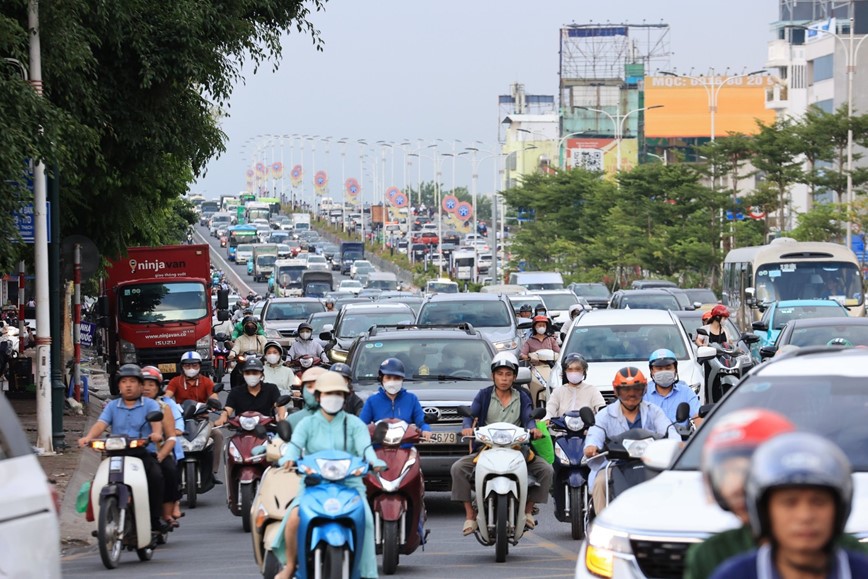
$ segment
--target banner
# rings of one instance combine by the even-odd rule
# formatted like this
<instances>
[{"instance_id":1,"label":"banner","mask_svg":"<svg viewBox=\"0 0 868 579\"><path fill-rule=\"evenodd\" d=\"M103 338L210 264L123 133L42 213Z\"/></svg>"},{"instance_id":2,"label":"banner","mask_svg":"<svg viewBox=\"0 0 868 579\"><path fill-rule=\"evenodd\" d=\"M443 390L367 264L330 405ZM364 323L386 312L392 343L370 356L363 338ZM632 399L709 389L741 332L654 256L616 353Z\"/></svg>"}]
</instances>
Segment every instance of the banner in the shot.
<instances>
[{"instance_id":1,"label":"banner","mask_svg":"<svg viewBox=\"0 0 868 579\"><path fill-rule=\"evenodd\" d=\"M268 173L268 169L266 165L260 161L255 164L255 171L257 176L261 177L265 177Z\"/></svg>"},{"instance_id":2,"label":"banner","mask_svg":"<svg viewBox=\"0 0 868 579\"><path fill-rule=\"evenodd\" d=\"M321 171L316 172L314 179L314 185L317 195L322 195L327 188L328 182L327 172L321 170Z\"/></svg>"},{"instance_id":3,"label":"banner","mask_svg":"<svg viewBox=\"0 0 868 579\"><path fill-rule=\"evenodd\" d=\"M96 329L96 325L92 323L82 321L80 324L80 340L81 346L88 348L93 348L93 340Z\"/></svg>"},{"instance_id":4,"label":"banner","mask_svg":"<svg viewBox=\"0 0 868 579\"><path fill-rule=\"evenodd\" d=\"M396 193L390 198L390 202L393 207L398 208L405 208L408 204L408 200L406 195L402 192L396 189Z\"/></svg>"},{"instance_id":5,"label":"banner","mask_svg":"<svg viewBox=\"0 0 868 579\"><path fill-rule=\"evenodd\" d=\"M467 221L473 218L473 208L471 204L467 202L460 202L457 206L454 213L457 218L462 221Z\"/></svg>"},{"instance_id":6,"label":"banner","mask_svg":"<svg viewBox=\"0 0 868 579\"><path fill-rule=\"evenodd\" d=\"M303 171L301 165L295 165L292 169L290 173L291 179L291 184L293 187L297 187L302 184L303 176Z\"/></svg>"},{"instance_id":7,"label":"banner","mask_svg":"<svg viewBox=\"0 0 868 579\"><path fill-rule=\"evenodd\" d=\"M278 179L282 178L283 172L283 164L280 162L274 162L271 166L270 171L271 175L274 179Z\"/></svg>"},{"instance_id":8,"label":"banner","mask_svg":"<svg viewBox=\"0 0 868 579\"><path fill-rule=\"evenodd\" d=\"M354 178L348 178L345 183L345 191L348 197L354 198L358 196L360 192L361 188L359 182Z\"/></svg>"},{"instance_id":9,"label":"banner","mask_svg":"<svg viewBox=\"0 0 868 579\"><path fill-rule=\"evenodd\" d=\"M457 197L453 195L448 195L442 199L442 208L446 213L450 214L454 213L459 203L459 201Z\"/></svg>"},{"instance_id":10,"label":"banner","mask_svg":"<svg viewBox=\"0 0 868 579\"><path fill-rule=\"evenodd\" d=\"M390 186L386 191L386 195L387 199L391 202L394 198L400 191L397 187L393 186Z\"/></svg>"}]
</instances>

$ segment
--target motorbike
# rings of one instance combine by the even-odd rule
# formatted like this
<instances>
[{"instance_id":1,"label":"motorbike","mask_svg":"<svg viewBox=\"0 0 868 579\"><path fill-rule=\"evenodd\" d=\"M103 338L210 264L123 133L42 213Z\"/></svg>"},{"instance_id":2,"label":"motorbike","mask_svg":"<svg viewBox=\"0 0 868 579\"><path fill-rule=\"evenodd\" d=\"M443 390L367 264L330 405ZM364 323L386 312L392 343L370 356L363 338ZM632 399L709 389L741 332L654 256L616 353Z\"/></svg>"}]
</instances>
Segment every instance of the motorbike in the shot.
<instances>
[{"instance_id":1,"label":"motorbike","mask_svg":"<svg viewBox=\"0 0 868 579\"><path fill-rule=\"evenodd\" d=\"M551 387L550 386L550 376L556 359L556 355L554 351L550 349L541 349L528 354L532 380L528 387L530 392L534 407L545 407Z\"/></svg>"},{"instance_id":2,"label":"motorbike","mask_svg":"<svg viewBox=\"0 0 868 579\"><path fill-rule=\"evenodd\" d=\"M14 343L9 339L0 339L0 392L4 392L10 390L10 383L14 381L13 363L18 354Z\"/></svg>"},{"instance_id":3,"label":"motorbike","mask_svg":"<svg viewBox=\"0 0 868 579\"><path fill-rule=\"evenodd\" d=\"M590 468L582 464L584 441L588 428L595 423L594 412L589 408L585 407L577 411L570 411L560 417L552 418L549 427L553 437L555 457L554 466L554 479L552 488L555 505L555 518L561 522L569 522L571 527L571 535L574 540L583 540L588 523L587 516L587 502L588 498L587 485Z\"/></svg>"},{"instance_id":4,"label":"motorbike","mask_svg":"<svg viewBox=\"0 0 868 579\"><path fill-rule=\"evenodd\" d=\"M495 562L505 562L510 544L517 545L525 530L527 488L536 482L529 480L524 452L513 447L530 443L530 431L509 423L493 423L475 429L475 440L488 448L479 453L475 469L475 496L478 528L475 532L476 539L484 546L495 545ZM545 416L545 408L536 408L531 415L535 420ZM459 414L465 417L473 417L469 407L459 407Z\"/></svg>"},{"instance_id":5,"label":"motorbike","mask_svg":"<svg viewBox=\"0 0 868 579\"><path fill-rule=\"evenodd\" d=\"M420 441L420 431L416 426L397 419L388 419L379 422L388 426L381 444L376 450L376 455L388 465L384 472L369 472L364 480L374 519L376 553L383 555L383 572L387 575L395 574L401 555L409 555L426 542L427 533L423 530L427 516L424 501L424 483L417 450L412 445Z\"/></svg>"},{"instance_id":6,"label":"motorbike","mask_svg":"<svg viewBox=\"0 0 868 579\"><path fill-rule=\"evenodd\" d=\"M119 564L122 549L135 550L140 561L149 561L152 557L157 540L152 535L150 509L148 497L148 486L144 466L140 458L126 455L128 450L145 448L149 442L146 437L130 438L123 436L110 436L103 439L90 441L91 448L103 452L105 456L98 468L90 490L90 497L94 518L98 523L96 534L98 539L100 556L105 568L114 569ZM147 414L147 422L159 422L163 419L162 411Z\"/></svg>"},{"instance_id":7,"label":"motorbike","mask_svg":"<svg viewBox=\"0 0 868 579\"><path fill-rule=\"evenodd\" d=\"M192 232L188 232L186 236L186 242L188 245L192 245L194 242L193 236Z\"/></svg>"},{"instance_id":8,"label":"motorbike","mask_svg":"<svg viewBox=\"0 0 868 579\"><path fill-rule=\"evenodd\" d=\"M192 509L197 506L198 495L210 491L215 485L212 469L215 450L213 440L210 436L213 427L209 419L211 412L222 410L222 405L218 400L209 398L205 403L198 403L191 400L185 401L182 406L185 426L184 433L179 439L184 452L184 457L179 463L180 485L186 496L187 506ZM222 390L222 384L216 384L214 389L217 393ZM222 449L216 449L216 452L222 452Z\"/></svg>"},{"instance_id":9,"label":"motorbike","mask_svg":"<svg viewBox=\"0 0 868 579\"><path fill-rule=\"evenodd\" d=\"M227 344L230 340L230 336L224 333L217 333L215 337L213 353L213 357L214 379L215 383L221 383L225 374L230 349Z\"/></svg>"},{"instance_id":10,"label":"motorbike","mask_svg":"<svg viewBox=\"0 0 868 579\"><path fill-rule=\"evenodd\" d=\"M753 367L754 363L753 359L749 353L729 343L713 343L708 346L700 347L697 352L697 359L704 366L706 395L705 399L706 403L716 403ZM751 333L741 337L747 343L754 343L760 339ZM707 330L699 327L697 334L708 336Z\"/></svg>"}]
</instances>

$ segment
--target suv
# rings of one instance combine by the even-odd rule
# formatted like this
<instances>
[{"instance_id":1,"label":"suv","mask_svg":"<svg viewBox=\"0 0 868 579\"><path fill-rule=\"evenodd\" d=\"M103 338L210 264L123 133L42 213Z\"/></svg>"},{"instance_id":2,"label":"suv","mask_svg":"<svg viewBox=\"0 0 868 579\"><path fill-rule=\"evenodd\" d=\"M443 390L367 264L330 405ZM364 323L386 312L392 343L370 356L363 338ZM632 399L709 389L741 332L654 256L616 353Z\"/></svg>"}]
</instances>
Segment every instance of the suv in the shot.
<instances>
[{"instance_id":1,"label":"suv","mask_svg":"<svg viewBox=\"0 0 868 579\"><path fill-rule=\"evenodd\" d=\"M490 343L470 325L464 324L458 327L428 327L420 325L408 327L372 328L352 344L346 360L353 370L352 384L355 393L365 399L378 390L378 369L383 360L393 357L403 361L407 375L403 386L417 395L426 414L437 416L437 421L431 425L433 434L430 442L419 441L418 448L426 486L430 490L446 491L451 487L451 467L454 462L468 453L468 444L461 438L462 418L458 413L458 407L470 405L479 390L492 384L490 365L495 352ZM529 370L521 368L519 378L521 382L530 382Z\"/></svg>"},{"instance_id":2,"label":"suv","mask_svg":"<svg viewBox=\"0 0 868 579\"><path fill-rule=\"evenodd\" d=\"M669 310L682 310L677 298L670 293L661 289L645 289L641 290L621 290L617 291L613 294L609 303L609 309L646 309Z\"/></svg>"},{"instance_id":3,"label":"suv","mask_svg":"<svg viewBox=\"0 0 868 579\"><path fill-rule=\"evenodd\" d=\"M672 441L654 441L645 451L644 459L648 467L662 472L655 477L621 494L596 518L580 551L576 569L576 578L598 577L587 569L586 560L606 561L614 573L610 576L622 578L682 577L685 550L711 535L737 526L738 520L709 499L699 468L702 448L708 433L732 412L748 408L768 409L781 413L794 423L796 430L816 433L836 443L852 462L855 493L846 531L865 541L868 536L868 445L868 423L864 418L864 409L868 404L868 383L863 379L868 371L868 354L865 350L828 347L812 347L778 357L756 368L718 403L683 449Z\"/></svg>"},{"instance_id":4,"label":"suv","mask_svg":"<svg viewBox=\"0 0 868 579\"><path fill-rule=\"evenodd\" d=\"M270 298L262 311L262 321L266 334L266 339L278 341L284 349L289 347L297 334L298 325L308 319L311 314L325 311L325 306L316 298Z\"/></svg>"},{"instance_id":5,"label":"suv","mask_svg":"<svg viewBox=\"0 0 868 579\"><path fill-rule=\"evenodd\" d=\"M346 360L349 349L355 339L364 334L373 326L378 325L394 326L400 324L413 324L415 316L413 311L407 304L393 303L382 304L367 302L369 303L350 303L341 308L334 323L333 329L328 332L323 332L319 335L320 339L329 341L325 348L330 360L336 362L342 362Z\"/></svg>"},{"instance_id":6,"label":"suv","mask_svg":"<svg viewBox=\"0 0 868 579\"><path fill-rule=\"evenodd\" d=\"M533 326L529 319L519 328L510 302L506 296L499 294L465 293L436 293L426 297L416 319L417 324L433 325L447 325L470 324L489 340L497 352L508 351L518 356L522 341L519 331Z\"/></svg>"},{"instance_id":7,"label":"suv","mask_svg":"<svg viewBox=\"0 0 868 579\"><path fill-rule=\"evenodd\" d=\"M606 285L601 283L571 283L566 287L580 298L585 298L592 307L599 309L607 309L611 295Z\"/></svg>"}]
</instances>

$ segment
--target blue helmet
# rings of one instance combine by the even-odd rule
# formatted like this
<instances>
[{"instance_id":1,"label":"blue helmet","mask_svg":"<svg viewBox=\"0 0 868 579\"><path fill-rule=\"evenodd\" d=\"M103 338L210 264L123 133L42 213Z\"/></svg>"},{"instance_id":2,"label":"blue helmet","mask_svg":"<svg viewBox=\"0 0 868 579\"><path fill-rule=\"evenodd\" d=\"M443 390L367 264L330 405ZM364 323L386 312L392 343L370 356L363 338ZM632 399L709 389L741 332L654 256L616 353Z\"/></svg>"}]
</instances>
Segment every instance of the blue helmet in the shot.
<instances>
[{"instance_id":1,"label":"blue helmet","mask_svg":"<svg viewBox=\"0 0 868 579\"><path fill-rule=\"evenodd\" d=\"M335 372L342 375L345 379L352 380L352 371L350 366L344 363L333 363L329 370Z\"/></svg>"},{"instance_id":2,"label":"blue helmet","mask_svg":"<svg viewBox=\"0 0 868 579\"><path fill-rule=\"evenodd\" d=\"M405 367L402 361L396 358L388 358L382 362L379 368L379 377L381 378L385 375L389 375L398 376L402 378L406 377Z\"/></svg>"},{"instance_id":3,"label":"blue helmet","mask_svg":"<svg viewBox=\"0 0 868 579\"><path fill-rule=\"evenodd\" d=\"M649 368L660 366L667 366L673 363L677 368L677 357L675 353L668 349L660 349L653 351L649 358Z\"/></svg>"}]
</instances>

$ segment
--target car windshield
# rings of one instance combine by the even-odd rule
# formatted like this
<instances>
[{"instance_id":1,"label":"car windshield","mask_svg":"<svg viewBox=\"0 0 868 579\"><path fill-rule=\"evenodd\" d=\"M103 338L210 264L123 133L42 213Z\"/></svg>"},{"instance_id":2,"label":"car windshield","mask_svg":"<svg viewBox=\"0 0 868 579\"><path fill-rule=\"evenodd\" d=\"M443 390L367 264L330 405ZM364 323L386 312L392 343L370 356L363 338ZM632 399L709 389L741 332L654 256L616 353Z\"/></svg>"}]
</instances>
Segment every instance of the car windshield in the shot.
<instances>
[{"instance_id":1,"label":"car windshield","mask_svg":"<svg viewBox=\"0 0 868 579\"><path fill-rule=\"evenodd\" d=\"M804 299L836 299L848 306L863 304L863 294L861 280L857 266L853 264L840 262L796 262L794 263L778 263L761 265L756 271L756 297L759 301L764 302Z\"/></svg>"},{"instance_id":2,"label":"car windshield","mask_svg":"<svg viewBox=\"0 0 868 579\"><path fill-rule=\"evenodd\" d=\"M326 259L324 257L320 256L310 256L308 259L308 263L311 264L322 264L326 263Z\"/></svg>"},{"instance_id":3,"label":"car windshield","mask_svg":"<svg viewBox=\"0 0 868 579\"><path fill-rule=\"evenodd\" d=\"M485 380L490 382L490 367L492 355L485 341L464 339L458 340L445 338L433 339L392 339L366 343L359 346L359 354L352 364L355 379L361 382L377 380L379 367L383 360L392 357L397 358L403 362L408 375L423 383L427 376L456 376L464 379Z\"/></svg>"},{"instance_id":4,"label":"car windshield","mask_svg":"<svg viewBox=\"0 0 868 579\"><path fill-rule=\"evenodd\" d=\"M675 297L671 295L644 295L633 294L622 296L620 309L646 309L669 310L677 310L681 309Z\"/></svg>"},{"instance_id":5,"label":"car windshield","mask_svg":"<svg viewBox=\"0 0 868 579\"><path fill-rule=\"evenodd\" d=\"M830 321L829 325L804 327L795 327L787 343L801 347L826 345L834 340L839 344L848 342L854 346L868 346L868 325L836 325Z\"/></svg>"},{"instance_id":6,"label":"car windshield","mask_svg":"<svg viewBox=\"0 0 868 579\"><path fill-rule=\"evenodd\" d=\"M582 285L574 286L573 292L578 296L589 297L597 297L606 298L610 295L608 290L605 286L598 284L591 284L587 285Z\"/></svg>"},{"instance_id":7,"label":"car windshield","mask_svg":"<svg viewBox=\"0 0 868 579\"><path fill-rule=\"evenodd\" d=\"M827 306L800 306L778 307L775 310L773 316L774 329L781 329L787 322L797 319L815 318L836 317L848 317L847 310L834 303Z\"/></svg>"},{"instance_id":8,"label":"car windshield","mask_svg":"<svg viewBox=\"0 0 868 579\"><path fill-rule=\"evenodd\" d=\"M272 255L259 256L258 262L260 266L273 266L277 260L277 256Z\"/></svg>"},{"instance_id":9,"label":"car windshield","mask_svg":"<svg viewBox=\"0 0 868 579\"><path fill-rule=\"evenodd\" d=\"M535 309L537 305L544 305L542 299L536 296L528 296L520 295L518 296L509 296L509 299L512 305L514 311L517 315L522 305L529 305L533 309Z\"/></svg>"},{"instance_id":10,"label":"car windshield","mask_svg":"<svg viewBox=\"0 0 868 579\"><path fill-rule=\"evenodd\" d=\"M312 302L273 302L266 308L264 321L272 321L306 319L313 313L324 311L324 306L318 302L310 301Z\"/></svg>"},{"instance_id":11,"label":"car windshield","mask_svg":"<svg viewBox=\"0 0 868 579\"><path fill-rule=\"evenodd\" d=\"M673 351L679 360L687 360L688 356L681 331L675 325L651 324L639 324L637 325L580 326L574 328L562 350L562 355L576 352L581 354L590 362L605 362L647 360L652 351L665 348Z\"/></svg>"},{"instance_id":12,"label":"car windshield","mask_svg":"<svg viewBox=\"0 0 868 579\"><path fill-rule=\"evenodd\" d=\"M865 419L865 410L868 405L868 390L864 378L856 378L836 376L784 377L765 377L760 374L752 376L742 382L732 394L725 399L694 435L675 465L675 470L699 470L702 447L710 430L725 417L735 411L750 408L772 409L791 420L798 431L812 432L820 435L839 446L851 462L855 471L868 471L868 423Z\"/></svg>"},{"instance_id":13,"label":"car windshield","mask_svg":"<svg viewBox=\"0 0 868 579\"><path fill-rule=\"evenodd\" d=\"M499 300L483 301L451 301L431 302L424 305L420 313L418 323L423 324L435 324L456 325L462 323L469 323L475 327L506 327L512 325L513 317L504 303Z\"/></svg>"},{"instance_id":14,"label":"car windshield","mask_svg":"<svg viewBox=\"0 0 868 579\"><path fill-rule=\"evenodd\" d=\"M302 275L307 270L306 266L282 266L278 268L277 276L276 276L279 282L282 286L295 282L300 282Z\"/></svg>"},{"instance_id":15,"label":"car windshield","mask_svg":"<svg viewBox=\"0 0 868 579\"><path fill-rule=\"evenodd\" d=\"M304 288L304 292L306 297L316 297L320 298L325 296L325 294L331 290L331 285L326 282L308 282Z\"/></svg>"},{"instance_id":16,"label":"car windshield","mask_svg":"<svg viewBox=\"0 0 868 579\"><path fill-rule=\"evenodd\" d=\"M203 283L155 283L122 287L118 292L119 311L120 321L127 323L138 324L179 321L196 321L208 315L208 298Z\"/></svg>"},{"instance_id":17,"label":"car windshield","mask_svg":"<svg viewBox=\"0 0 868 579\"><path fill-rule=\"evenodd\" d=\"M454 283L449 283L429 282L426 287L426 291L429 293L458 293L458 285ZM435 254L431 258L439 258L439 255Z\"/></svg>"},{"instance_id":18,"label":"car windshield","mask_svg":"<svg viewBox=\"0 0 868 579\"><path fill-rule=\"evenodd\" d=\"M362 286L361 282L354 280L345 280L340 283L340 288L361 288Z\"/></svg>"},{"instance_id":19,"label":"car windshield","mask_svg":"<svg viewBox=\"0 0 868 579\"><path fill-rule=\"evenodd\" d=\"M547 310L568 310L573 305L579 303L575 294L565 292L561 294L545 294L541 296Z\"/></svg>"},{"instance_id":20,"label":"car windshield","mask_svg":"<svg viewBox=\"0 0 868 579\"><path fill-rule=\"evenodd\" d=\"M718 299L712 290L705 289L687 289L683 291L688 295L691 302L698 302L704 304L713 304L718 303Z\"/></svg>"},{"instance_id":21,"label":"car windshield","mask_svg":"<svg viewBox=\"0 0 868 579\"><path fill-rule=\"evenodd\" d=\"M239 244L237 247L236 251L239 253L251 253L253 250L253 245L249 244Z\"/></svg>"},{"instance_id":22,"label":"car windshield","mask_svg":"<svg viewBox=\"0 0 868 579\"><path fill-rule=\"evenodd\" d=\"M414 321L412 311L400 312L378 312L358 313L348 313L341 319L340 327L336 329L339 338L352 338L362 335L370 329L372 325L385 326L403 324L412 324Z\"/></svg>"}]
</instances>

